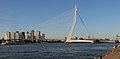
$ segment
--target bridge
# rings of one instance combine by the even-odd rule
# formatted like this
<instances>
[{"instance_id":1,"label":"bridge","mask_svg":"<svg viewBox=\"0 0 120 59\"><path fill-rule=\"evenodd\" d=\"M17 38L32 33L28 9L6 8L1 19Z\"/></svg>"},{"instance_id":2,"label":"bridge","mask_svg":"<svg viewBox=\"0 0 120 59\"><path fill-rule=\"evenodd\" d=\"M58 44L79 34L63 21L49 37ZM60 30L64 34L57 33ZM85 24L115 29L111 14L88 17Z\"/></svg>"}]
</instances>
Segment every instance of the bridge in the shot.
<instances>
[{"instance_id":1,"label":"bridge","mask_svg":"<svg viewBox=\"0 0 120 59\"><path fill-rule=\"evenodd\" d=\"M74 30L76 23L76 15L78 14L79 17L81 21L89 35L90 37L90 33L87 28L85 24L82 19L77 10L77 5L75 5L74 12L74 19L73 24L69 33L68 34L67 38L65 42L66 43L83 43L81 42L88 43L94 43L94 40L88 40L90 39L84 40L73 40L75 39L71 40Z\"/></svg>"}]
</instances>

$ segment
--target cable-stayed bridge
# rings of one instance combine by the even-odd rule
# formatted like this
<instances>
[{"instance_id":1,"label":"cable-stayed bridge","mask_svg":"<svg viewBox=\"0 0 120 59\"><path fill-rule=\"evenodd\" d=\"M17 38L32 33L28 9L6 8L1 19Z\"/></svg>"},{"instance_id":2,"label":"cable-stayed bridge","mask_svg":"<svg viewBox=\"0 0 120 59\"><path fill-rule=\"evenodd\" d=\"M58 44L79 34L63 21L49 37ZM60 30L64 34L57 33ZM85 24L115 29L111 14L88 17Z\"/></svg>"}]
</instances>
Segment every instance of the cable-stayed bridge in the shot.
<instances>
[{"instance_id":1,"label":"cable-stayed bridge","mask_svg":"<svg viewBox=\"0 0 120 59\"><path fill-rule=\"evenodd\" d=\"M61 30L57 32L64 33L68 33L67 34L63 36L67 36L65 37L65 41L63 42L68 43L89 43L102 42L117 42L114 40L105 40L101 39L103 40L95 39L94 39L89 31L82 18L77 10L77 7L76 4L74 10L73 15L73 19L72 20L74 21L70 22L73 23L71 28L71 26L63 27L65 28L70 28L68 29L72 28L71 29L69 33L68 30L64 32L63 31L65 30L61 31ZM75 27L77 22L77 15L80 20L83 26L86 31L87 36L88 34L88 39L78 38L79 37L72 38L73 36L73 34L77 34L73 32L75 31ZM51 40L48 42L62 42L58 40L53 39L55 40ZM60 23L59 25L63 25L63 26L67 23L68 23L69 19L68 19L64 25L62 24L64 23ZM56 28L52 29L55 30L55 29ZM69 26L70 25L72 24L69 24ZM58 28L60 27L55 27ZM58 33L56 34L59 35ZM60 28L62 28L61 26ZM59 21L58 20L58 22L59 22ZM55 24L55 26L56 26L56 25ZM54 27L54 26L53 25L53 27ZM79 31L78 30L78 32L79 32ZM54 35L54 32L53 33ZM91 39L91 37L92 37L92 38Z\"/></svg>"},{"instance_id":2,"label":"cable-stayed bridge","mask_svg":"<svg viewBox=\"0 0 120 59\"><path fill-rule=\"evenodd\" d=\"M41 28L43 33L44 32L45 32L47 36L48 39L63 39L68 36L69 30L71 29L72 23L75 21L72 19L76 18L74 16L74 9L75 8L71 9L59 15L57 15L57 16L45 21L46 22L43 22L39 24L38 23L36 27L39 28ZM79 22L82 20L76 20L76 24L75 22L74 26L75 24L74 31L72 34L73 34L72 37L81 37L85 36L83 37L90 36L88 33L90 33L84 29L88 29L87 28L82 26L84 25L85 27L85 24L82 24ZM77 15L75 16L78 16L78 12L76 13ZM83 21L81 22L83 23Z\"/></svg>"}]
</instances>

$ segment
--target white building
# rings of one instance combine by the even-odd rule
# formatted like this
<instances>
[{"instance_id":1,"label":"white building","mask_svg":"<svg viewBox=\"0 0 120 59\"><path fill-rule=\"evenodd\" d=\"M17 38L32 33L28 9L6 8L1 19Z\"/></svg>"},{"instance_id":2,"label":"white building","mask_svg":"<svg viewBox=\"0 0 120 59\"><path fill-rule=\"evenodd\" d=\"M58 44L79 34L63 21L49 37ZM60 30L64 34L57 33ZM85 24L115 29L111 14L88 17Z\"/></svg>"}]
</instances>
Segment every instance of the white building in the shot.
<instances>
[{"instance_id":1,"label":"white building","mask_svg":"<svg viewBox=\"0 0 120 59\"><path fill-rule=\"evenodd\" d=\"M5 32L5 40L7 40L11 39L11 32Z\"/></svg>"},{"instance_id":2,"label":"white building","mask_svg":"<svg viewBox=\"0 0 120 59\"><path fill-rule=\"evenodd\" d=\"M20 39L20 35L19 31L16 31L15 36L16 34L15 39Z\"/></svg>"},{"instance_id":3,"label":"white building","mask_svg":"<svg viewBox=\"0 0 120 59\"><path fill-rule=\"evenodd\" d=\"M15 39L15 32L12 32L11 35L11 39Z\"/></svg>"}]
</instances>

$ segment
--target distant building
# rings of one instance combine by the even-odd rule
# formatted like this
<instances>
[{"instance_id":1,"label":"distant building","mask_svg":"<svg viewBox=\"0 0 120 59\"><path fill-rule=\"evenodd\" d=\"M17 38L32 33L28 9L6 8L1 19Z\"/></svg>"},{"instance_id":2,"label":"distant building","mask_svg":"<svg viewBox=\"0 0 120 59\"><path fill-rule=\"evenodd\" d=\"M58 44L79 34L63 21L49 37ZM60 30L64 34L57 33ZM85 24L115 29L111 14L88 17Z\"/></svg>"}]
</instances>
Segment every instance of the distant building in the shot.
<instances>
[{"instance_id":1,"label":"distant building","mask_svg":"<svg viewBox=\"0 0 120 59\"><path fill-rule=\"evenodd\" d=\"M45 33L44 35L41 31L40 35L40 39L43 40L45 39Z\"/></svg>"},{"instance_id":2,"label":"distant building","mask_svg":"<svg viewBox=\"0 0 120 59\"><path fill-rule=\"evenodd\" d=\"M40 37L40 33L42 32L38 31L36 33L36 39L40 39L41 35Z\"/></svg>"},{"instance_id":3,"label":"distant building","mask_svg":"<svg viewBox=\"0 0 120 59\"><path fill-rule=\"evenodd\" d=\"M25 32L21 32L20 35L20 39L25 39Z\"/></svg>"},{"instance_id":4,"label":"distant building","mask_svg":"<svg viewBox=\"0 0 120 59\"><path fill-rule=\"evenodd\" d=\"M41 33L42 32L38 31L36 33L36 42L40 42L39 41L41 38Z\"/></svg>"},{"instance_id":5,"label":"distant building","mask_svg":"<svg viewBox=\"0 0 120 59\"><path fill-rule=\"evenodd\" d=\"M4 39L7 40L8 38L8 32L5 32L5 36Z\"/></svg>"},{"instance_id":6,"label":"distant building","mask_svg":"<svg viewBox=\"0 0 120 59\"><path fill-rule=\"evenodd\" d=\"M31 30L31 38L33 41L34 37L34 30Z\"/></svg>"},{"instance_id":7,"label":"distant building","mask_svg":"<svg viewBox=\"0 0 120 59\"><path fill-rule=\"evenodd\" d=\"M11 39L15 39L15 34L16 36L15 32L12 32L11 35Z\"/></svg>"},{"instance_id":8,"label":"distant building","mask_svg":"<svg viewBox=\"0 0 120 59\"><path fill-rule=\"evenodd\" d=\"M42 38L45 39L45 34L44 35L43 33Z\"/></svg>"},{"instance_id":9,"label":"distant building","mask_svg":"<svg viewBox=\"0 0 120 59\"><path fill-rule=\"evenodd\" d=\"M20 39L20 35L19 31L15 31L17 32L14 34L16 34L15 39Z\"/></svg>"},{"instance_id":10,"label":"distant building","mask_svg":"<svg viewBox=\"0 0 120 59\"><path fill-rule=\"evenodd\" d=\"M5 32L5 40L10 40L11 38L11 32Z\"/></svg>"},{"instance_id":11,"label":"distant building","mask_svg":"<svg viewBox=\"0 0 120 59\"><path fill-rule=\"evenodd\" d=\"M25 34L25 39L31 39L29 31L28 30Z\"/></svg>"},{"instance_id":12,"label":"distant building","mask_svg":"<svg viewBox=\"0 0 120 59\"><path fill-rule=\"evenodd\" d=\"M41 31L40 35L40 39L43 39L43 33Z\"/></svg>"}]
</instances>

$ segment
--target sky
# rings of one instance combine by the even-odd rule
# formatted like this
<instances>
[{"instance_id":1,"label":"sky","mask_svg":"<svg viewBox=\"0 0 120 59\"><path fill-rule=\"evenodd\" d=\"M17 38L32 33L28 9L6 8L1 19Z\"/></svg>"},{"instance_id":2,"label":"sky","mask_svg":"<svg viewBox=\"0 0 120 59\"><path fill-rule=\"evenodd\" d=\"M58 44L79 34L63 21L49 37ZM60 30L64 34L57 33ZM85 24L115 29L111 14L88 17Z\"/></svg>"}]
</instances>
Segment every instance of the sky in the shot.
<instances>
[{"instance_id":1,"label":"sky","mask_svg":"<svg viewBox=\"0 0 120 59\"><path fill-rule=\"evenodd\" d=\"M63 38L67 35L70 30L71 26L72 26L73 18L74 5L76 4L78 9L78 11L87 27L92 36L93 36L96 38L110 38L115 39L116 35L116 34L120 34L120 26L119 28L120 22L120 0L0 0L0 37L4 37L4 33L7 31L9 31L13 32L18 30L21 31L27 31L32 30L32 29L36 31L40 30L42 32L46 34L46 38L59 38L59 39ZM77 15L77 21L75 29L73 36L73 37L76 36L87 38L88 34L81 23Z\"/></svg>"}]
</instances>

